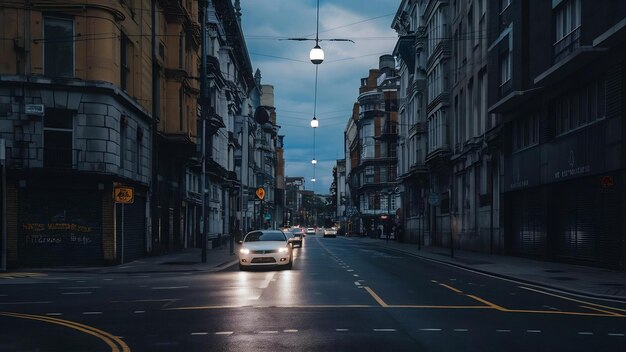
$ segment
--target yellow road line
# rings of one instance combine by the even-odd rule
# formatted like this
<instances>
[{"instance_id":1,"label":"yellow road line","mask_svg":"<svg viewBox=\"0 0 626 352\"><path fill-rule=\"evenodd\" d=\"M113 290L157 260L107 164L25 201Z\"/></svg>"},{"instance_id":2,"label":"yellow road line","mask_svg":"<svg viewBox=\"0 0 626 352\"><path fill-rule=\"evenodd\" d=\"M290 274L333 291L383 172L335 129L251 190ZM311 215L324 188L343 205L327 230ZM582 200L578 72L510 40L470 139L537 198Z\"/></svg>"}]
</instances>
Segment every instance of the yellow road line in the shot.
<instances>
[{"instance_id":1,"label":"yellow road line","mask_svg":"<svg viewBox=\"0 0 626 352\"><path fill-rule=\"evenodd\" d=\"M388 306L374 291L370 288L366 286L364 286L364 289L379 303L381 307L388 307Z\"/></svg>"},{"instance_id":2,"label":"yellow road line","mask_svg":"<svg viewBox=\"0 0 626 352\"><path fill-rule=\"evenodd\" d=\"M75 322L46 316L41 316L7 312L0 312L0 315L11 317L34 320L55 324L68 327L85 333L96 337L105 342L110 347L112 352L130 352L130 348L119 338L111 334L93 327Z\"/></svg>"},{"instance_id":3,"label":"yellow road line","mask_svg":"<svg viewBox=\"0 0 626 352\"><path fill-rule=\"evenodd\" d=\"M224 309L233 309L246 308L255 309L278 308L372 308L378 306L372 305L284 305L274 306L242 305L238 306L195 306L183 307L165 308L161 310L201 310Z\"/></svg>"},{"instance_id":4,"label":"yellow road line","mask_svg":"<svg viewBox=\"0 0 626 352\"><path fill-rule=\"evenodd\" d=\"M492 307L486 306L443 306L423 305L388 305L388 308L405 308L428 309L493 309Z\"/></svg>"},{"instance_id":5,"label":"yellow road line","mask_svg":"<svg viewBox=\"0 0 626 352\"><path fill-rule=\"evenodd\" d=\"M489 307L496 309L500 311L508 311L507 309L497 305L493 303L478 297L473 295L467 294L465 295L484 304Z\"/></svg>"},{"instance_id":6,"label":"yellow road line","mask_svg":"<svg viewBox=\"0 0 626 352\"><path fill-rule=\"evenodd\" d=\"M624 317L620 315L614 315L594 313L575 312L559 311L554 311L548 310L544 311L538 310L525 310L509 309L505 309L504 312L513 313L519 313L542 314L565 315L585 316L608 317Z\"/></svg>"},{"instance_id":7,"label":"yellow road line","mask_svg":"<svg viewBox=\"0 0 626 352\"><path fill-rule=\"evenodd\" d=\"M543 291L530 288L522 286L518 286L519 288L539 293L571 301L579 303L593 306L606 309L624 312L626 312L626 309L622 309L593 303L580 300L559 295Z\"/></svg>"},{"instance_id":8,"label":"yellow road line","mask_svg":"<svg viewBox=\"0 0 626 352\"><path fill-rule=\"evenodd\" d=\"M440 283L439 284L439 285L449 289L457 293L461 294L463 293L462 291L451 286L446 284Z\"/></svg>"},{"instance_id":9,"label":"yellow road line","mask_svg":"<svg viewBox=\"0 0 626 352\"><path fill-rule=\"evenodd\" d=\"M625 317L624 315L610 311L600 309L592 307L584 306L579 306L579 307L588 309L601 312L609 315L621 317Z\"/></svg>"}]
</instances>

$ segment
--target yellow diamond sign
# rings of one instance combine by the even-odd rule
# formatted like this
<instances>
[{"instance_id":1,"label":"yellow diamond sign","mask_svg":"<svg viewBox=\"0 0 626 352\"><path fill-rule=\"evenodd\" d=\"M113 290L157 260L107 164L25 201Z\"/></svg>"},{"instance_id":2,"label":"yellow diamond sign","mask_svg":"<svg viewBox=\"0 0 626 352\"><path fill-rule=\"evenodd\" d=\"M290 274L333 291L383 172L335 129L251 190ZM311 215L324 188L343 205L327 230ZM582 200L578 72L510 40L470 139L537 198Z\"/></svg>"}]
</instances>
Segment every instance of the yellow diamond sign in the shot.
<instances>
[{"instance_id":1,"label":"yellow diamond sign","mask_svg":"<svg viewBox=\"0 0 626 352\"><path fill-rule=\"evenodd\" d=\"M115 187L114 190L114 198L116 203L127 203L125 204L133 203L134 199L134 189L131 187Z\"/></svg>"},{"instance_id":2,"label":"yellow diamond sign","mask_svg":"<svg viewBox=\"0 0 626 352\"><path fill-rule=\"evenodd\" d=\"M260 188L257 188L255 193L257 197L261 200L263 200L265 196L265 191L263 187L258 187Z\"/></svg>"}]
</instances>

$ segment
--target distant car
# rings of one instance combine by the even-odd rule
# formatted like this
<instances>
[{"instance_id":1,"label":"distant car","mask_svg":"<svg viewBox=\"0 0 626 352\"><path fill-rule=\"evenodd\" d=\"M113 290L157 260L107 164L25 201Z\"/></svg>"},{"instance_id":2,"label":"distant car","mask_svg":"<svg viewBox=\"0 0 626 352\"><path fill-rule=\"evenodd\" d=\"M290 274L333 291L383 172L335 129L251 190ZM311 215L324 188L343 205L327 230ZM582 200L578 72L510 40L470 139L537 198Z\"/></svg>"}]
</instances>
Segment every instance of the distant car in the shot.
<instances>
[{"instance_id":1,"label":"distant car","mask_svg":"<svg viewBox=\"0 0 626 352\"><path fill-rule=\"evenodd\" d=\"M337 228L335 227L332 227L328 228L324 228L323 233L323 237L336 237L337 233Z\"/></svg>"},{"instance_id":2,"label":"distant car","mask_svg":"<svg viewBox=\"0 0 626 352\"><path fill-rule=\"evenodd\" d=\"M248 233L243 240L239 253L239 270L245 270L253 266L281 266L287 269L291 269L293 264L292 246L288 241L287 236L280 230L256 230Z\"/></svg>"},{"instance_id":3,"label":"distant car","mask_svg":"<svg viewBox=\"0 0 626 352\"><path fill-rule=\"evenodd\" d=\"M291 235L290 244L291 242L294 247L302 247L303 243L303 237L305 237L305 235L303 231L302 233L302 229L295 227L297 228L291 228L284 232Z\"/></svg>"},{"instance_id":4,"label":"distant car","mask_svg":"<svg viewBox=\"0 0 626 352\"><path fill-rule=\"evenodd\" d=\"M316 229L312 227L307 227L309 228L306 228L305 234L307 235L311 234L309 235L315 235L316 231Z\"/></svg>"}]
</instances>

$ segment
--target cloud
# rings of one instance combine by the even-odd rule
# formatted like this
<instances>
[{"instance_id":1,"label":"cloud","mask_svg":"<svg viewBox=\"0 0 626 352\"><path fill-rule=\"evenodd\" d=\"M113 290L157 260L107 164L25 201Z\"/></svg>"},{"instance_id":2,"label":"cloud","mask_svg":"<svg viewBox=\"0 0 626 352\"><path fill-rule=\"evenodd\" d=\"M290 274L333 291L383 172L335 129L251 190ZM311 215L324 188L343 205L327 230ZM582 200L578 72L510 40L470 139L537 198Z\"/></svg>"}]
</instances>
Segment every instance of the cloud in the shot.
<instances>
[{"instance_id":1,"label":"cloud","mask_svg":"<svg viewBox=\"0 0 626 352\"><path fill-rule=\"evenodd\" d=\"M315 171L315 192L327 194L332 180L332 169L338 159L343 157L343 132L352 112L352 107L358 96L361 78L367 77L370 69L378 67L379 55L391 53L397 40L396 33L389 27L398 6L398 0L381 0L370 2L356 0L336 2L320 1L320 39L339 38L353 39L356 43L324 41L319 43L325 53L325 62L319 65L317 97L315 105L315 66L309 62L308 54L315 42L309 41L299 42L278 39L294 37L315 38L316 1L272 0L245 0L241 2L242 8L242 26L253 68L259 68L262 75L262 83L274 85L277 122L281 127L279 133L285 136L285 174L289 176L303 176L307 181L307 189L314 189L311 180ZM313 132L309 124L314 112L314 104L320 126L315 133L315 150L313 150ZM314 152L318 163L314 170L311 162Z\"/></svg>"}]
</instances>

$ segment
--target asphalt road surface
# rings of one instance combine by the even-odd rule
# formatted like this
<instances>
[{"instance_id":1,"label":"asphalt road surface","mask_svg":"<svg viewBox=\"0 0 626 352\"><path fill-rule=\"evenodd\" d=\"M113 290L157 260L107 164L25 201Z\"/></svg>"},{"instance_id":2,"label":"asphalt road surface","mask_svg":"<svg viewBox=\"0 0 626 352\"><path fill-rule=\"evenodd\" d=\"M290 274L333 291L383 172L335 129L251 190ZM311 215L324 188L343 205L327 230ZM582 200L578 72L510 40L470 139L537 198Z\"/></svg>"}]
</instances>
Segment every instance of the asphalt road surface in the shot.
<instances>
[{"instance_id":1,"label":"asphalt road surface","mask_svg":"<svg viewBox=\"0 0 626 352\"><path fill-rule=\"evenodd\" d=\"M322 238L318 235L306 237L304 247L294 249L295 262L292 270L260 270L240 272L235 265L213 272L178 272L114 273L103 275L80 273L30 275L20 278L0 279L0 351L454 351L626 351L626 304L568 294L472 272L360 242L349 238Z\"/></svg>"}]
</instances>

